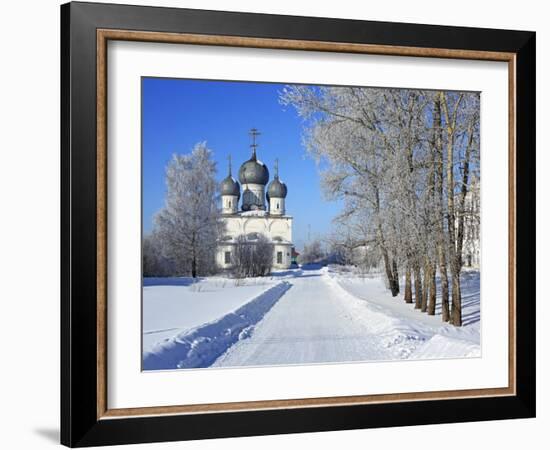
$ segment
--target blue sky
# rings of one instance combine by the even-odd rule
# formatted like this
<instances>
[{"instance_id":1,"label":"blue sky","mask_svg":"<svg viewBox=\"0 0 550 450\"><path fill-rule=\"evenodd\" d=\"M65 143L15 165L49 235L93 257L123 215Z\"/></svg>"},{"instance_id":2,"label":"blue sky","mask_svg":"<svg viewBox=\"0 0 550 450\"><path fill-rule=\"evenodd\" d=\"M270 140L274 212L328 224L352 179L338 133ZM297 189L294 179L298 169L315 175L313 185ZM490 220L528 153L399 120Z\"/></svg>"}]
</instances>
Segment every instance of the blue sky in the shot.
<instances>
[{"instance_id":1,"label":"blue sky","mask_svg":"<svg viewBox=\"0 0 550 450\"><path fill-rule=\"evenodd\" d=\"M143 225L145 234L151 230L153 215L164 205L165 185L164 178L165 168L173 153L188 154L197 142L207 141L208 147L213 150L218 169L218 181L227 176L227 155L231 154L233 162L233 174L236 175L241 164L251 155L249 130L254 127L260 130L258 156L268 167L272 178L275 158L279 159L279 176L288 185L287 213L294 217L294 243L300 250L307 238L325 234L331 229L331 220L340 210L339 202L328 202L323 199L320 187L319 168L301 144L302 122L293 108L284 108L278 101L278 93L285 86L281 84L152 78L143 78L142 102L143 150Z\"/></svg>"}]
</instances>

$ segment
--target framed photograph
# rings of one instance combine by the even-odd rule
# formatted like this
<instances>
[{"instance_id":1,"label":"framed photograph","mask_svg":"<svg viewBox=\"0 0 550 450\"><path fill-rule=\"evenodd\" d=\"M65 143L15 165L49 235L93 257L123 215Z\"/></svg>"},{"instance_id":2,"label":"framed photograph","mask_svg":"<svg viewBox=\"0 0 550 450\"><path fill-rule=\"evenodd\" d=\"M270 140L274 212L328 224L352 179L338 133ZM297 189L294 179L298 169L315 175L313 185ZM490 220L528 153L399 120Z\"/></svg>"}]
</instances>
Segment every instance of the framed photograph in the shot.
<instances>
[{"instance_id":1,"label":"framed photograph","mask_svg":"<svg viewBox=\"0 0 550 450\"><path fill-rule=\"evenodd\" d=\"M61 7L62 276L61 321L61 442L70 447L535 417L535 33L531 32L71 2Z\"/></svg>"}]
</instances>

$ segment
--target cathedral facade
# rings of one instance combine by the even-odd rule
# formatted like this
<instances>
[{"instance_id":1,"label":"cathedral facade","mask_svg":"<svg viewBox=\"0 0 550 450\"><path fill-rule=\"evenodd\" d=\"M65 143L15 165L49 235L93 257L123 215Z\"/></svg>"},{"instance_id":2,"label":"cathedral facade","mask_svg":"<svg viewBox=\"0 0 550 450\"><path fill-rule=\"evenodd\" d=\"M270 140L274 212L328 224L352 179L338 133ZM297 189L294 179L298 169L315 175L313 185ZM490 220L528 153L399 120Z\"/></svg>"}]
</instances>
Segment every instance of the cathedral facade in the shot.
<instances>
[{"instance_id":1,"label":"cathedral facade","mask_svg":"<svg viewBox=\"0 0 550 450\"><path fill-rule=\"evenodd\" d=\"M223 269L231 269L233 256L237 237L245 236L247 240L253 242L260 235L266 236L273 246L273 268L278 269L285 269L290 267L292 262L292 217L286 214L285 202L288 190L286 184L279 178L278 164L275 165L275 173L273 179L269 183L269 171L266 165L257 158L255 137L259 134L253 129L251 133L253 137L252 154L250 159L242 164L239 170L238 181L232 176L230 162L228 175L221 183L222 218L225 226L225 234L218 243L217 262L219 267Z\"/></svg>"}]
</instances>

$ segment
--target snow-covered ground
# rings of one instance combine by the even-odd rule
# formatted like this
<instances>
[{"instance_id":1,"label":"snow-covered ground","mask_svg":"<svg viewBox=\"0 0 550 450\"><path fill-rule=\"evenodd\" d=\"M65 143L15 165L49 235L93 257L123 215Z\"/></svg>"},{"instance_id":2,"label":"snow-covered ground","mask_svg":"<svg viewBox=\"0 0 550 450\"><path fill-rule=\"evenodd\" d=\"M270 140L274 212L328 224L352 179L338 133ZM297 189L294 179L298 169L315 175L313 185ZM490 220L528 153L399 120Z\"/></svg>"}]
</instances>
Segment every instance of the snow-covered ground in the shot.
<instances>
[{"instance_id":1,"label":"snow-covered ground","mask_svg":"<svg viewBox=\"0 0 550 450\"><path fill-rule=\"evenodd\" d=\"M471 357L480 356L479 316L479 272L465 272L463 276L463 327L457 328L441 322L439 302L436 317L415 310L413 305L403 303L402 296L393 299L378 276L362 277L352 272L316 267L278 272L271 277L242 281L236 285L234 280L213 277L190 286L188 281L149 280L144 290L144 369L278 365L384 360ZM166 286L167 281L177 286Z\"/></svg>"},{"instance_id":2,"label":"snow-covered ground","mask_svg":"<svg viewBox=\"0 0 550 450\"><path fill-rule=\"evenodd\" d=\"M273 286L277 281L271 278L236 280L220 277L198 279L195 283L192 278L145 278L143 290L143 352L149 352L155 344L186 331L219 318L245 304L249 302L258 295Z\"/></svg>"},{"instance_id":3,"label":"snow-covered ground","mask_svg":"<svg viewBox=\"0 0 550 450\"><path fill-rule=\"evenodd\" d=\"M144 370L208 367L221 355L237 341L247 338L252 332L254 326L291 286L288 282L282 281L274 285L237 309L217 319L188 331L182 331L175 336L154 345L149 352L144 353L143 366Z\"/></svg>"},{"instance_id":4,"label":"snow-covered ground","mask_svg":"<svg viewBox=\"0 0 550 450\"><path fill-rule=\"evenodd\" d=\"M350 301L358 310L357 314L362 316L364 320L371 323L371 328L383 341L386 348L397 358L444 358L480 356L480 280L478 271L463 271L461 280L462 296L462 309L463 327L455 327L441 322L441 297L438 291L436 306L436 316L431 316L414 309L414 304L405 304L401 295L393 298L379 277L364 277L336 272L329 274L333 281L347 294L351 296ZM360 300L359 304L351 299ZM405 288L401 286L401 293Z\"/></svg>"}]
</instances>

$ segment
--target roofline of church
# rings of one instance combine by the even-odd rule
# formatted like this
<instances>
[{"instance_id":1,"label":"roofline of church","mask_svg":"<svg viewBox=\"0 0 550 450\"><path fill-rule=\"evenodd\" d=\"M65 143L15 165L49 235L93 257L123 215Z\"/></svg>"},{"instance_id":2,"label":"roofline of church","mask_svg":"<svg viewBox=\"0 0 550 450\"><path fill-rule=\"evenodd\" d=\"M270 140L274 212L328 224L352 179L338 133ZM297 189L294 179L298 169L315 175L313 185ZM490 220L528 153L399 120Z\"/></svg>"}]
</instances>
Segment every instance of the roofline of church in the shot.
<instances>
[{"instance_id":1,"label":"roofline of church","mask_svg":"<svg viewBox=\"0 0 550 450\"><path fill-rule=\"evenodd\" d=\"M265 215L245 215L242 213L246 213L250 211L237 211L239 212L231 213L222 213L220 214L222 218L231 217L256 218L289 218L293 219L293 216L285 214L282 215L278 214L270 214L267 210Z\"/></svg>"}]
</instances>

